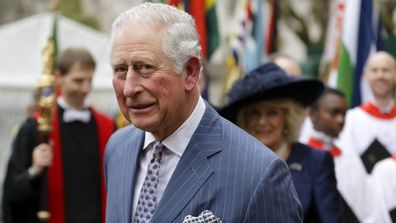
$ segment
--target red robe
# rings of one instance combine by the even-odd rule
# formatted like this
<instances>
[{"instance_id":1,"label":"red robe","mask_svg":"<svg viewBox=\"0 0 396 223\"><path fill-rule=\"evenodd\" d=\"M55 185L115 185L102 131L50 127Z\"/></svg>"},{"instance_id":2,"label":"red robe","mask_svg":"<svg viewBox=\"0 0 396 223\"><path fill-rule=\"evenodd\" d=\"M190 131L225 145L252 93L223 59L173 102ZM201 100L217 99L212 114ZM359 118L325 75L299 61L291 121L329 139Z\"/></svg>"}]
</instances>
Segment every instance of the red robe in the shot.
<instances>
[{"instance_id":1,"label":"red robe","mask_svg":"<svg viewBox=\"0 0 396 223\"><path fill-rule=\"evenodd\" d=\"M53 130L50 135L50 139L53 143L53 160L51 165L48 170L48 203L49 211L51 215L49 223L63 223L65 219L64 195L63 170L61 151L61 139L59 125L58 113L55 110L53 120ZM105 183L104 176L104 163L103 165L105 147L108 139L114 131L114 124L111 119L92 108L92 113L93 117L96 121L100 152L100 166L101 186L102 212L102 222L105 223L106 197Z\"/></svg>"}]
</instances>

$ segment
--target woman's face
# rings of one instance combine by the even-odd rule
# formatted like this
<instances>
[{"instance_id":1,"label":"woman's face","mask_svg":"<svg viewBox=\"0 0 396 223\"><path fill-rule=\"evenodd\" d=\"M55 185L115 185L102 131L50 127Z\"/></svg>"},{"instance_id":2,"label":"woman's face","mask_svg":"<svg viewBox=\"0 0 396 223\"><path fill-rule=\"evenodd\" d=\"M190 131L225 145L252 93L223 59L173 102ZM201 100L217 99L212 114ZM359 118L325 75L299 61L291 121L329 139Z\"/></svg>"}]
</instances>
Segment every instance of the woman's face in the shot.
<instances>
[{"instance_id":1,"label":"woman's face","mask_svg":"<svg viewBox=\"0 0 396 223\"><path fill-rule=\"evenodd\" d=\"M266 102L265 101L251 104L246 109L244 113L245 125L247 131L275 152L286 139L284 134L284 130L286 126L286 110L282 108L278 107L272 103Z\"/></svg>"}]
</instances>

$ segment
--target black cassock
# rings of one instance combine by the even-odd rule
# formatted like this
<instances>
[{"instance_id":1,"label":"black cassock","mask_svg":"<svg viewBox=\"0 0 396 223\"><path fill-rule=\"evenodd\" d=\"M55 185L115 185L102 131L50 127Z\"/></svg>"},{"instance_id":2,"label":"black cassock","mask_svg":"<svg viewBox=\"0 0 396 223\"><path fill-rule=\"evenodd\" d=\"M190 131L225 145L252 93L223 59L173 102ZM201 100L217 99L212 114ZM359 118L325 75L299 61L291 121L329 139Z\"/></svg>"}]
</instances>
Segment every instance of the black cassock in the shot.
<instances>
[{"instance_id":1,"label":"black cassock","mask_svg":"<svg viewBox=\"0 0 396 223\"><path fill-rule=\"evenodd\" d=\"M66 223L101 223L101 193L100 158L97 131L97 126L92 115L89 123L85 123L78 121L66 123L62 120L64 110L58 105L61 141L63 169L65 220ZM12 155L11 155L4 184L3 209L5 223L23 223L38 222L36 215L39 208L39 204L40 178L32 179L28 173L28 169L31 165L32 161L32 152L35 146L39 144L37 128L37 123L35 119L30 118L25 121L15 139L12 146Z\"/></svg>"}]
</instances>

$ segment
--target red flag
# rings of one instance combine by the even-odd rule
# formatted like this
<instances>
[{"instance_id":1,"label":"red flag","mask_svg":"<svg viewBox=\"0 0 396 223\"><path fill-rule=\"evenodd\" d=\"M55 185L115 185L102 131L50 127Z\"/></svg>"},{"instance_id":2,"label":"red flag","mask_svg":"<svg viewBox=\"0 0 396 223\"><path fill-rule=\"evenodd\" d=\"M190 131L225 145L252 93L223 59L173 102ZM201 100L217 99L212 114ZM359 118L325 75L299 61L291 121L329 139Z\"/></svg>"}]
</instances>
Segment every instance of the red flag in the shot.
<instances>
[{"instance_id":1,"label":"red flag","mask_svg":"<svg viewBox=\"0 0 396 223\"><path fill-rule=\"evenodd\" d=\"M206 13L205 6L205 1L190 1L189 3L189 7L186 11L188 12L195 18L196 22L197 29L199 36L202 49L202 51L203 57L207 57L207 51L206 26L205 11Z\"/></svg>"}]
</instances>

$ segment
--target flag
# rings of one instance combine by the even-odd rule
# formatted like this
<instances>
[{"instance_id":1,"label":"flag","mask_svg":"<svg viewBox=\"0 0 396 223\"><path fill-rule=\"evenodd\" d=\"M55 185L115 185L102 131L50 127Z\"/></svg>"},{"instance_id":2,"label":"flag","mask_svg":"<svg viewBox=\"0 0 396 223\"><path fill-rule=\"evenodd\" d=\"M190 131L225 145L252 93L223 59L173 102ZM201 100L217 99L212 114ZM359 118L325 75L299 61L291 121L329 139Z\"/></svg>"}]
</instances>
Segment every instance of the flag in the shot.
<instances>
[{"instance_id":1,"label":"flag","mask_svg":"<svg viewBox=\"0 0 396 223\"><path fill-rule=\"evenodd\" d=\"M231 32L228 43L234 58L236 54L238 58L235 60L237 64L242 72L248 72L257 66L256 52L257 48L253 35L253 14L250 0L240 0L236 2L234 15L235 21L234 25Z\"/></svg>"},{"instance_id":2,"label":"flag","mask_svg":"<svg viewBox=\"0 0 396 223\"><path fill-rule=\"evenodd\" d=\"M276 51L276 44L277 28L276 23L277 25L278 9L278 5L276 0L270 0L269 11L268 9L269 18L266 26L265 51L266 55L268 55Z\"/></svg>"},{"instance_id":3,"label":"flag","mask_svg":"<svg viewBox=\"0 0 396 223\"><path fill-rule=\"evenodd\" d=\"M196 24L197 31L199 35L200 42L202 50L202 55L209 60L219 45L220 39L218 28L218 24L216 10L216 0L163 0L160 2L167 4L174 5L180 9L185 11L194 17Z\"/></svg>"},{"instance_id":4,"label":"flag","mask_svg":"<svg viewBox=\"0 0 396 223\"><path fill-rule=\"evenodd\" d=\"M339 64L337 78L337 87L345 93L349 107L360 105L362 92L361 91L363 68L370 53L377 50L378 30L378 23L373 26L373 21L379 21L377 12L373 15L373 4L372 0L349 0L345 2L345 12L343 22L342 42L340 48Z\"/></svg>"},{"instance_id":5,"label":"flag","mask_svg":"<svg viewBox=\"0 0 396 223\"><path fill-rule=\"evenodd\" d=\"M345 4L344 0L339 0L331 2L329 13L329 18L327 30L326 40L324 48L324 52L321 59L321 69L319 78L325 83L329 86L335 88L336 86L336 80L339 58L339 51L340 47L343 22L344 13L345 9Z\"/></svg>"},{"instance_id":6,"label":"flag","mask_svg":"<svg viewBox=\"0 0 396 223\"><path fill-rule=\"evenodd\" d=\"M264 25L263 4L263 0L257 0L252 3L253 15L253 36L255 40L256 44L255 61L257 67L263 61L264 53L264 41L265 43L264 34Z\"/></svg>"},{"instance_id":7,"label":"flag","mask_svg":"<svg viewBox=\"0 0 396 223\"><path fill-rule=\"evenodd\" d=\"M184 1L180 0L161 0L161 3L172 5L180 9L184 10L185 6L184 5Z\"/></svg>"},{"instance_id":8,"label":"flag","mask_svg":"<svg viewBox=\"0 0 396 223\"><path fill-rule=\"evenodd\" d=\"M208 54L207 53L207 33L206 28L205 7L205 1L199 0L201 1L194 1L194 0L189 3L188 7L185 7L186 11L190 14L195 18L197 32L198 32L200 40L202 51L202 55L206 58Z\"/></svg>"},{"instance_id":9,"label":"flag","mask_svg":"<svg viewBox=\"0 0 396 223\"><path fill-rule=\"evenodd\" d=\"M220 44L220 37L218 27L218 23L216 9L216 1L214 0L205 0L205 17L206 21L205 22L206 26L207 52L207 58L210 60L213 54L219 46Z\"/></svg>"}]
</instances>

